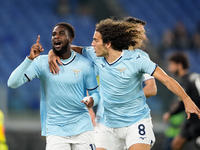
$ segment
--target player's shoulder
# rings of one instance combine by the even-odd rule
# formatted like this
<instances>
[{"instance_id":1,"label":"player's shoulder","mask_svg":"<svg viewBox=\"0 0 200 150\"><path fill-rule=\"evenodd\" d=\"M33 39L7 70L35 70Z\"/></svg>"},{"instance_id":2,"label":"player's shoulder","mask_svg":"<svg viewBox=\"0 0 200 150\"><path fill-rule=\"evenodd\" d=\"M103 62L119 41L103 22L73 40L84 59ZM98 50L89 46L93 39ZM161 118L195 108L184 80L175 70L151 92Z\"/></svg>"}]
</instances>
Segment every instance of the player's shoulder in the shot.
<instances>
[{"instance_id":1,"label":"player's shoulder","mask_svg":"<svg viewBox=\"0 0 200 150\"><path fill-rule=\"evenodd\" d=\"M40 55L33 60L36 62L40 62L48 60L48 55Z\"/></svg>"},{"instance_id":2,"label":"player's shoulder","mask_svg":"<svg viewBox=\"0 0 200 150\"><path fill-rule=\"evenodd\" d=\"M135 51L140 53L142 55L148 58L149 58L149 54L144 51L140 49L135 49Z\"/></svg>"},{"instance_id":3,"label":"player's shoulder","mask_svg":"<svg viewBox=\"0 0 200 150\"><path fill-rule=\"evenodd\" d=\"M83 47L82 51L87 51L85 52L90 51L94 51L94 47L92 46L86 46L84 47Z\"/></svg>"},{"instance_id":4,"label":"player's shoulder","mask_svg":"<svg viewBox=\"0 0 200 150\"><path fill-rule=\"evenodd\" d=\"M75 53L76 56L78 61L81 63L88 65L92 63L89 59L85 57L78 53Z\"/></svg>"},{"instance_id":5,"label":"player's shoulder","mask_svg":"<svg viewBox=\"0 0 200 150\"><path fill-rule=\"evenodd\" d=\"M135 60L142 57L143 57L139 52L130 50L125 50L123 51L124 55L123 54L124 58L125 59Z\"/></svg>"}]
</instances>

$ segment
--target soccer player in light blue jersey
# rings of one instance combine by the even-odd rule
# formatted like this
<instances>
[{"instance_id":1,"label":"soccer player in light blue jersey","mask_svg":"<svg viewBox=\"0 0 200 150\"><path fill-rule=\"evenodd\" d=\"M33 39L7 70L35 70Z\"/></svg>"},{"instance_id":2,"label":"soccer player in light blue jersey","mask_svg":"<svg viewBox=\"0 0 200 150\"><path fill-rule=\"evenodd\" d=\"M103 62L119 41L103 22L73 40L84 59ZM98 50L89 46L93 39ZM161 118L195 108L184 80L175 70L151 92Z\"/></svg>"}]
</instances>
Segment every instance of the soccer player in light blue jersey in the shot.
<instances>
[{"instance_id":1,"label":"soccer player in light blue jersey","mask_svg":"<svg viewBox=\"0 0 200 150\"><path fill-rule=\"evenodd\" d=\"M149 41L145 33L146 33L144 27L146 24L147 23L139 19L132 17L126 17L122 20L128 22L133 23L133 25L138 25L137 26L137 28L135 29L135 26L134 27L135 30L139 31L141 33L141 37L142 37L138 42L137 47L135 46L130 46L129 49L130 50L136 51L140 53L144 56L148 58L149 58L149 55L147 53L140 49L137 48L140 48L145 49L146 47L146 43ZM157 91L157 87L155 82L155 78L154 77L147 74L144 74L144 80L143 80L145 85L143 89L144 93L146 97L150 97L156 95ZM59 57L56 58L56 55L53 55L50 50L49 57L49 62L54 62L49 64L51 67L53 63L54 65L57 69L55 70L52 69L53 74L58 73L59 67L58 68L57 61L61 66L62 64L60 61ZM97 120L98 124L101 119L102 121L101 117L103 113L103 109L101 104L104 104L100 101L98 104L97 109L97 117L96 122ZM87 47L84 47L72 45L72 49L81 54L83 49L87 49ZM95 124L95 114L93 111L93 109L90 109L90 115L92 119L94 126Z\"/></svg>"},{"instance_id":2,"label":"soccer player in light blue jersey","mask_svg":"<svg viewBox=\"0 0 200 150\"><path fill-rule=\"evenodd\" d=\"M71 50L71 43L75 36L74 28L70 24L62 22L54 26L52 33L52 44L54 53L59 56L63 65L60 68L59 74L55 75L49 72L48 55L39 55L43 50L42 45L39 43L40 37L39 35L36 43L31 48L30 54L12 73L8 80L8 86L12 88L16 88L29 81L35 78L39 78L41 85L41 112L42 135L45 136L47 141L46 150L95 150L93 125L87 109L97 104L100 98L99 94L97 90L98 85L96 79L92 62L88 59L77 53ZM88 92L90 97L86 97Z\"/></svg>"},{"instance_id":3,"label":"soccer player in light blue jersey","mask_svg":"<svg viewBox=\"0 0 200 150\"><path fill-rule=\"evenodd\" d=\"M143 79L143 74L146 73L153 76L164 84L170 90L182 98L185 105L185 111L190 119L190 113L196 113L200 119L200 111L183 89L174 79L170 77L159 67L154 63L136 51L126 50L131 45L136 46L140 37L140 32L134 31L132 25L129 23L115 21L111 19L105 19L97 24L92 43L93 48L88 48L82 51L84 56L90 59L94 64L98 71L97 70L100 80L100 94L104 109L103 120L100 132L102 141L101 145L97 145L97 150L105 150L109 148L109 143L107 141L107 137L114 139L115 143L111 145L116 146L111 148L113 150L122 150L125 146L130 150L150 150L151 147L155 140L154 134L152 128L152 124L150 114L150 110L146 102L146 98L144 94L142 85Z\"/></svg>"},{"instance_id":4,"label":"soccer player in light blue jersey","mask_svg":"<svg viewBox=\"0 0 200 150\"><path fill-rule=\"evenodd\" d=\"M104 109L104 119L102 133L107 133L104 137L111 135L119 138L118 143L119 147L124 142L129 150L139 149L144 150L150 149L152 142L154 142L154 137L151 124L150 115L150 110L146 103L146 102L142 87L142 74L145 73L152 75L163 83L170 90L182 98L185 105L186 112L189 118L191 113L196 113L200 118L200 111L190 98L176 81L170 77L159 67L154 63L141 55L138 52L123 50L128 45L132 45L126 39L129 34L120 33L118 26L109 19L106 19L97 24L93 39L92 45L95 51L88 49L88 58L93 61L98 68L101 86L100 84L101 99L103 99ZM106 149L106 146L101 148ZM96 56L93 54L96 53Z\"/></svg>"}]
</instances>

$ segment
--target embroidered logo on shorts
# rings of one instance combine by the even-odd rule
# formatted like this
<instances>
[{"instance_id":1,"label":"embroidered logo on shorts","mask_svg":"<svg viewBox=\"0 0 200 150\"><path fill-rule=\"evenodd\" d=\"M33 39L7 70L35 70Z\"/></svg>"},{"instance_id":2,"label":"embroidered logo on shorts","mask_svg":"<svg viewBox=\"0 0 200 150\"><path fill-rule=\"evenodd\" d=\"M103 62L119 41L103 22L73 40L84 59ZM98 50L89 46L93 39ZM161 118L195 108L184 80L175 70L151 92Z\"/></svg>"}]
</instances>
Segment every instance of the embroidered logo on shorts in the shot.
<instances>
[{"instance_id":1,"label":"embroidered logo on shorts","mask_svg":"<svg viewBox=\"0 0 200 150\"><path fill-rule=\"evenodd\" d=\"M83 70L73 70L72 68L72 71L74 71L74 74L76 78L79 76L79 72Z\"/></svg>"},{"instance_id":2,"label":"embroidered logo on shorts","mask_svg":"<svg viewBox=\"0 0 200 150\"><path fill-rule=\"evenodd\" d=\"M143 140L148 137L139 137Z\"/></svg>"}]
</instances>

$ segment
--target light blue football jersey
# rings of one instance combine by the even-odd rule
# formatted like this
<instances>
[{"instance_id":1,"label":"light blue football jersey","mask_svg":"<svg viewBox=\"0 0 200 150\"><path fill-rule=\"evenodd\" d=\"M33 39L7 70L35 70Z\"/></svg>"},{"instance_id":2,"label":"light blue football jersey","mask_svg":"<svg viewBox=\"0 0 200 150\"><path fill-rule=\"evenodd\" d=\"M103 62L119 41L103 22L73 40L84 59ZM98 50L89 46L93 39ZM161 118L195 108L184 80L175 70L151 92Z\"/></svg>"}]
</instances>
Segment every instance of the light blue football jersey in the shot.
<instances>
[{"instance_id":1,"label":"light blue football jersey","mask_svg":"<svg viewBox=\"0 0 200 150\"><path fill-rule=\"evenodd\" d=\"M148 74L152 75L155 70L157 66L156 64L136 51L124 50L121 56L115 62L111 64L106 61L104 57L96 57L93 47L87 47L82 50L82 54L91 60L98 69L99 76L100 82L100 93L104 108L103 120L101 123L105 124L106 126L114 128L123 127L129 126L145 118L150 118L150 110L146 102L146 98L144 94L142 85L143 79L143 74L147 73Z\"/></svg>"},{"instance_id":2,"label":"light blue football jersey","mask_svg":"<svg viewBox=\"0 0 200 150\"><path fill-rule=\"evenodd\" d=\"M77 135L84 132L93 130L93 127L89 113L87 107L80 101L87 95L86 90L87 89L93 98L96 105L99 100L99 95L97 91L98 84L97 83L92 62L86 58L79 54L72 51L72 56L68 59L62 60L60 61L64 64L59 66L60 70L59 74L53 75L49 70L48 59L48 55L44 55L38 56L32 63L27 57L22 64L29 67L25 69L16 69L11 75L11 79L7 81L12 83L12 81L16 76L24 71L25 77L19 81L18 86L22 84L35 78L39 78L41 85L41 101L40 106L42 134L44 136L48 135L67 136Z\"/></svg>"},{"instance_id":3,"label":"light blue football jersey","mask_svg":"<svg viewBox=\"0 0 200 150\"><path fill-rule=\"evenodd\" d=\"M149 55L147 53L140 49L135 49L134 51L138 52L143 56L149 59L150 59ZM150 74L143 74L143 82L149 80L150 79L154 79L154 77L149 75Z\"/></svg>"}]
</instances>

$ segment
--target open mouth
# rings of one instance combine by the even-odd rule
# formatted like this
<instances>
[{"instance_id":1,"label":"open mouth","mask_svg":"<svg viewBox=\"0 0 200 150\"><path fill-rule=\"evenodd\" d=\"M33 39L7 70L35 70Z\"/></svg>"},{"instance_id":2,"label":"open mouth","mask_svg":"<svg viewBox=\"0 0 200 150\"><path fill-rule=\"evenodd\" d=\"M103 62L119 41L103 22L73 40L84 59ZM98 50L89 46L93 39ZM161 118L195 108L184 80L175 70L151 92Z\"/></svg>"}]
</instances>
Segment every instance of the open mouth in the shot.
<instances>
[{"instance_id":1,"label":"open mouth","mask_svg":"<svg viewBox=\"0 0 200 150\"><path fill-rule=\"evenodd\" d=\"M54 42L54 46L57 48L60 48L62 44L59 40L58 42Z\"/></svg>"}]
</instances>

